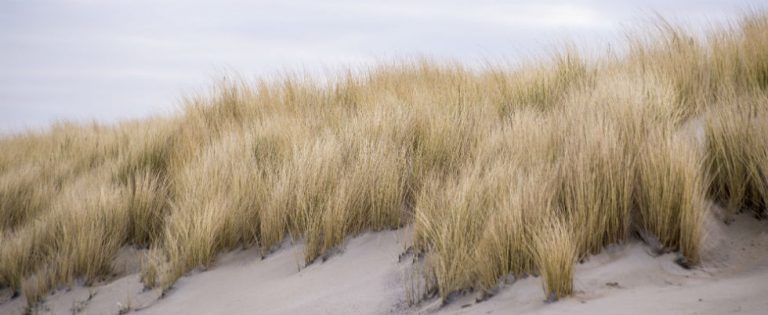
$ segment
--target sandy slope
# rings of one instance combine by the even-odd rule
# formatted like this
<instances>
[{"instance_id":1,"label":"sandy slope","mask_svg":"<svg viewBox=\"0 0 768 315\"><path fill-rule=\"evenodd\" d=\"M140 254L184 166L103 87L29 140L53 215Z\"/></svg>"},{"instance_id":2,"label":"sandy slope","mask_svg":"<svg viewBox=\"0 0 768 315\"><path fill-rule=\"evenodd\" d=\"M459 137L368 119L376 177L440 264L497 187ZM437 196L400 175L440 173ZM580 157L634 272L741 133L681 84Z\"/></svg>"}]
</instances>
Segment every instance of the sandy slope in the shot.
<instances>
[{"instance_id":1,"label":"sandy slope","mask_svg":"<svg viewBox=\"0 0 768 315\"><path fill-rule=\"evenodd\" d=\"M167 297L140 313L145 314L252 314L347 314L386 313L395 312L403 295L402 271L405 266L397 263L399 254L405 249L402 230L367 234L349 241L344 252L322 263L316 263L300 270L303 246L293 246L277 252L260 261L254 250L228 255L218 268L180 280Z\"/></svg>"},{"instance_id":2,"label":"sandy slope","mask_svg":"<svg viewBox=\"0 0 768 315\"><path fill-rule=\"evenodd\" d=\"M164 298L157 300L158 291L143 291L135 273L94 288L77 287L71 290L59 292L48 298L41 313L71 314L73 306L81 308L84 314L114 314L128 305L140 314L376 314L399 313L488 314L510 313L533 314L768 314L768 222L755 220L747 215L741 215L729 226L714 221L709 225L703 266L687 271L674 263L674 253L653 258L648 247L639 242L613 247L577 266L575 282L578 293L573 297L549 304L544 303L540 279L529 277L501 287L496 296L477 304L474 295L463 296L442 307L436 299L409 308L405 302L410 263L397 261L408 242L405 231L393 231L365 234L349 241L341 252L324 261L300 269L302 245L286 246L261 260L256 250L238 251L222 256L214 268L182 278ZM0 314L16 314L22 311L23 297L0 303Z\"/></svg>"}]
</instances>

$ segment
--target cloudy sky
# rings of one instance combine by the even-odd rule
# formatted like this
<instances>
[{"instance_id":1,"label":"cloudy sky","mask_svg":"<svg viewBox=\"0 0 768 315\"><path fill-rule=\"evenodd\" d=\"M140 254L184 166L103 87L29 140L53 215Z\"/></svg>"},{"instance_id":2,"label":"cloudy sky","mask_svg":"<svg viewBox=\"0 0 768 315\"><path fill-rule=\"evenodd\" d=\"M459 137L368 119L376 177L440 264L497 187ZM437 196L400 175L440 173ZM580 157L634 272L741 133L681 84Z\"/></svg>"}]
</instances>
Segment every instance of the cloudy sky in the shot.
<instances>
[{"instance_id":1,"label":"cloudy sky","mask_svg":"<svg viewBox=\"0 0 768 315\"><path fill-rule=\"evenodd\" d=\"M695 27L701 27L734 18L749 8L761 8L760 1L595 1L251 1L235 0L213 1L191 0L0 0L0 132L17 132L26 128L40 129L57 120L114 122L118 120L170 113L177 109L179 96L207 87L216 77L234 71L248 78L273 76L285 70L324 74L345 66L362 66L409 56L426 56L472 63L494 60L514 61L546 53L564 41L587 45L615 41L627 27L646 21L658 13L674 21Z\"/></svg>"}]
</instances>

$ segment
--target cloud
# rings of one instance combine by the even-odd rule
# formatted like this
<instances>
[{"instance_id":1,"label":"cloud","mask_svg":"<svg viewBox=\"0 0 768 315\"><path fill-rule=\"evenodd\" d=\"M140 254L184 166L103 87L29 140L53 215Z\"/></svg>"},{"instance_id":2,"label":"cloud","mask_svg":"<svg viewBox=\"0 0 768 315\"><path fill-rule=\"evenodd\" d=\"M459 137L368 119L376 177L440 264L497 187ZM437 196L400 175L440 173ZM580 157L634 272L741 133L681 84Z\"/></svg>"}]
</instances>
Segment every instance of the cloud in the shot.
<instances>
[{"instance_id":1,"label":"cloud","mask_svg":"<svg viewBox=\"0 0 768 315\"><path fill-rule=\"evenodd\" d=\"M182 92L206 85L212 75L223 69L235 69L247 77L269 75L284 69L296 69L318 73L344 65L364 65L401 56L426 55L471 63L497 57L513 59L542 52L564 38L579 38L579 42L602 41L621 31L621 25L651 11L697 19L704 16L731 17L739 6L731 2L655 1L434 1L349 1L137 0L7 0L0 2L0 95L0 129L18 130L22 126L43 126L56 119L94 119L109 121L125 117L138 117L170 110Z\"/></svg>"}]
</instances>

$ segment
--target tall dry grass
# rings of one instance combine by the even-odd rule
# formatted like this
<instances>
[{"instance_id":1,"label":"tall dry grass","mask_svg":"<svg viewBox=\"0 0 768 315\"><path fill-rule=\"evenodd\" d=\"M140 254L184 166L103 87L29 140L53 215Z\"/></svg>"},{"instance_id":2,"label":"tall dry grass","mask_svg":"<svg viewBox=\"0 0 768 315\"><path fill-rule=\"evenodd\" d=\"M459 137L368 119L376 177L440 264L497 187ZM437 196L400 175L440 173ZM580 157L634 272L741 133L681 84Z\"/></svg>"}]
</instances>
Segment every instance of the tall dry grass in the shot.
<instances>
[{"instance_id":1,"label":"tall dry grass","mask_svg":"<svg viewBox=\"0 0 768 315\"><path fill-rule=\"evenodd\" d=\"M46 132L31 132L0 138L0 286L22 291L31 305L56 288L80 280L97 281L111 275L110 263L121 246L148 248L142 275L146 285L167 288L191 270L212 265L219 253L239 247L258 247L265 256L286 242L305 242L304 264L329 258L354 234L413 225L414 245L425 277L423 289L447 299L455 292L478 289L491 295L504 278L541 274L547 298L558 299L573 293L573 263L611 244L626 242L637 229L655 236L667 250L678 251L690 266L700 262L703 204L708 198L724 203L732 213L747 207L764 214L768 197L768 15L756 12L703 38L662 21L653 32L631 36L627 54L588 58L569 48L550 59L511 69L495 65L479 70L422 59L383 65L366 71L346 72L324 82L292 74L276 80L251 83L238 79L222 81L209 92L187 97L185 111L176 117L123 123L116 126L58 124Z\"/></svg>"},{"instance_id":2,"label":"tall dry grass","mask_svg":"<svg viewBox=\"0 0 768 315\"><path fill-rule=\"evenodd\" d=\"M562 218L547 218L534 230L533 239L530 245L535 264L543 279L543 287L549 302L572 294L574 290L573 280L574 266L578 258L579 239L574 236L574 231L581 228L572 223L564 222Z\"/></svg>"},{"instance_id":3,"label":"tall dry grass","mask_svg":"<svg viewBox=\"0 0 768 315\"><path fill-rule=\"evenodd\" d=\"M764 93L759 95L735 99L707 113L706 119L705 136L707 147L707 160L709 172L713 182L710 188L711 195L716 200L724 203L728 212L732 214L744 208L750 208L759 214L765 215L768 204L768 126L765 122L768 117L768 99Z\"/></svg>"},{"instance_id":4,"label":"tall dry grass","mask_svg":"<svg viewBox=\"0 0 768 315\"><path fill-rule=\"evenodd\" d=\"M663 246L680 251L688 264L699 264L700 241L705 208L705 188L708 183L703 167L703 156L695 146L695 140L683 135L670 135L663 130L649 137L644 144L639 159L638 185L636 189L638 212L638 225L655 235Z\"/></svg>"}]
</instances>

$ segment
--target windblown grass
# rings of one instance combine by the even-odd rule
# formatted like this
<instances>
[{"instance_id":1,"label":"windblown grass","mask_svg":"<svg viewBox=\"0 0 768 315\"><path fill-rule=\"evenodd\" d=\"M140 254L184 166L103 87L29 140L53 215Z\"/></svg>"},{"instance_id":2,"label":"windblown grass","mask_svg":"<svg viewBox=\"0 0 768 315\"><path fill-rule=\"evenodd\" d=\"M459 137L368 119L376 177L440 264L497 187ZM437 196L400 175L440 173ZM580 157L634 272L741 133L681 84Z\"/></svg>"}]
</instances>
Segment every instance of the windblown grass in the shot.
<instances>
[{"instance_id":1,"label":"windblown grass","mask_svg":"<svg viewBox=\"0 0 768 315\"><path fill-rule=\"evenodd\" d=\"M654 235L667 250L680 252L690 266L699 263L705 198L724 203L732 213L748 207L764 215L768 192L768 16L757 12L703 39L662 21L651 35L632 38L626 54L588 58L569 48L550 60L511 69L498 66L481 70L423 60L384 65L367 71L344 73L326 83L296 76L253 83L240 80L222 81L210 93L187 97L185 111L177 117L124 123L113 127L58 124L49 131L8 136L0 140L0 286L22 291L31 305L53 289L77 280L97 281L110 275L113 256L124 245L148 249L142 276L145 285L168 288L189 271L213 264L218 254L238 247L258 247L265 256L285 242L305 242L304 264L328 258L354 234L413 225L414 249L425 276L423 289L448 299L452 293L475 289L491 294L504 278L541 274L548 299L564 298L573 292L573 262L600 251L605 245L626 242L637 229ZM686 128L701 121L701 128Z\"/></svg>"},{"instance_id":2,"label":"windblown grass","mask_svg":"<svg viewBox=\"0 0 768 315\"><path fill-rule=\"evenodd\" d=\"M663 130L648 138L639 157L638 180L636 200L639 212L638 225L655 235L663 246L680 251L689 264L699 264L700 243L705 206L705 193L704 188L707 183L703 168L703 157L695 147L695 141L684 136L665 134Z\"/></svg>"},{"instance_id":3,"label":"windblown grass","mask_svg":"<svg viewBox=\"0 0 768 315\"><path fill-rule=\"evenodd\" d=\"M710 187L710 192L715 199L724 203L728 212L732 214L745 207L753 209L756 213L765 215L768 204L768 126L766 122L768 118L768 99L764 93L756 96L734 100L708 113L706 121L705 135L707 146L707 159L709 172L713 179L713 183Z\"/></svg>"},{"instance_id":4,"label":"windblown grass","mask_svg":"<svg viewBox=\"0 0 768 315\"><path fill-rule=\"evenodd\" d=\"M555 301L560 298L571 295L574 289L573 282L574 265L578 259L578 238L574 237L574 230L582 227L573 225L556 218L552 218L539 223L540 227L535 230L533 239L530 246L534 258L535 264L543 279L543 285L548 301Z\"/></svg>"}]
</instances>

